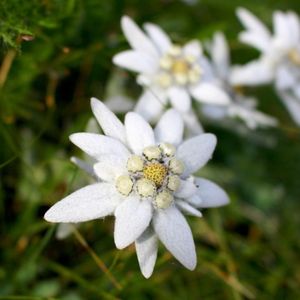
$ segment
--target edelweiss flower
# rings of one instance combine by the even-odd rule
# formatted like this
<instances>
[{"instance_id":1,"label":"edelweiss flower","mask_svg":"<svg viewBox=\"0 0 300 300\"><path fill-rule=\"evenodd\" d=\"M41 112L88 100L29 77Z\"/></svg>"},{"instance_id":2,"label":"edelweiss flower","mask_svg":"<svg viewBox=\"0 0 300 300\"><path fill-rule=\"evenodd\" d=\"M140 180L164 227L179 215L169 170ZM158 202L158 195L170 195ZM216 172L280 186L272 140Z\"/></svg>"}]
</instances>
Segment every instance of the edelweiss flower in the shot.
<instances>
[{"instance_id":1,"label":"edelweiss flower","mask_svg":"<svg viewBox=\"0 0 300 300\"><path fill-rule=\"evenodd\" d=\"M191 111L191 96L200 102L220 104L226 105L229 101L226 94L214 83L209 63L202 52L201 44L195 40L190 42L183 46L173 44L168 36L160 27L149 23L144 26L146 34L128 17L124 16L121 22L123 31L132 49L118 54L113 58L113 62L118 65L125 68L139 73L138 82L147 87L136 106L135 111L142 115L147 121L156 120L163 111L163 107L169 102L174 108L182 113L187 113Z\"/></svg>"},{"instance_id":2,"label":"edelweiss flower","mask_svg":"<svg viewBox=\"0 0 300 300\"><path fill-rule=\"evenodd\" d=\"M261 55L259 59L249 63L244 66L236 67L232 74L231 80L233 84L240 84L255 85L268 83L274 81L276 89L294 120L300 125L300 24L298 16L292 12L285 13L278 11L274 12L273 19L274 34L271 33L265 25L246 9L240 8L237 13L240 20L247 29L240 34L240 40L256 48L261 51Z\"/></svg>"},{"instance_id":3,"label":"edelweiss flower","mask_svg":"<svg viewBox=\"0 0 300 300\"><path fill-rule=\"evenodd\" d=\"M227 42L223 33L218 32L214 36L209 48L212 60L212 63L214 74L225 92L226 91L231 101L227 106L213 105L203 105L203 112L211 118L220 119L227 117L238 118L244 121L247 126L251 129L254 129L258 126L273 126L277 124L277 120L257 110L256 109L256 99L244 96L240 88L231 84L229 80L232 69L230 62L229 48Z\"/></svg>"},{"instance_id":4,"label":"edelweiss flower","mask_svg":"<svg viewBox=\"0 0 300 300\"><path fill-rule=\"evenodd\" d=\"M157 254L157 244L158 238L174 256L180 262L187 268L193 270L196 265L196 255L194 242L190 228L181 211L200 217L201 213L197 208L218 206L228 204L228 198L225 192L215 184L205 179L195 177L191 175L205 164L210 159L216 144L216 137L211 134L204 134L182 142L183 122L179 114L174 110L168 110L162 117L153 131L149 124L139 115L131 112L126 115L124 126L108 108L96 99L92 99L92 109L105 135L86 133L77 133L70 136L71 141L89 155L97 160L94 169L101 182L87 186L73 193L57 203L45 213L45 220L52 222L65 222L76 223L101 218L110 215L115 215L114 241L118 249L122 249L135 242L139 264L144 276L148 278L152 274Z\"/></svg>"}]
</instances>

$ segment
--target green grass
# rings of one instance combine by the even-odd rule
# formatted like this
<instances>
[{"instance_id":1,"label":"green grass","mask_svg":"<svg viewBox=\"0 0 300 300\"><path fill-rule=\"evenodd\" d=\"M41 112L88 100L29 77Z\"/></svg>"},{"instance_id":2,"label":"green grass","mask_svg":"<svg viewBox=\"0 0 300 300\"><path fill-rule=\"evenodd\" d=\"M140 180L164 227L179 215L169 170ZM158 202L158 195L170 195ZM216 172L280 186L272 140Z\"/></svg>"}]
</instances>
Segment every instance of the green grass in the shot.
<instances>
[{"instance_id":1,"label":"green grass","mask_svg":"<svg viewBox=\"0 0 300 300\"><path fill-rule=\"evenodd\" d=\"M274 9L299 10L299 4L297 0L264 1L231 1L203 0L191 7L180 1L150 1L146 4L142 1L56 0L34 1L2 0L0 4L0 146L0 299L26 300L57 299L67 300L88 299L258 299L300 299L300 241L299 237L300 187L300 130L293 123L270 86L248 89L249 94L259 97L261 109L279 119L281 124L277 129L256 131L242 134L215 123L205 123L205 129L218 135L218 145L214 158L201 173L222 185L230 194L231 204L224 208L205 210L203 219L188 218L193 230L197 249L198 263L196 270L192 272L185 269L161 246L153 277L147 280L140 274L134 248L130 247L122 251L116 250L113 241L113 218L82 224L73 235L62 241L55 238L56 227L43 221L43 214L54 203L70 192L88 183L88 177L70 163L69 156L81 153L67 140L70 134L84 129L91 114L88 99L92 96L104 99L113 93L122 93L136 99L141 90L135 83L132 75L113 66L111 60L115 53L128 47L120 29L119 21L122 14L129 14L140 24L147 21L158 23L179 43L194 38L209 39L215 30L224 30L232 48L233 62L243 62L257 55L255 51L237 42L237 34L242 29L234 14L236 6L246 6L269 24Z\"/></svg>"}]
</instances>

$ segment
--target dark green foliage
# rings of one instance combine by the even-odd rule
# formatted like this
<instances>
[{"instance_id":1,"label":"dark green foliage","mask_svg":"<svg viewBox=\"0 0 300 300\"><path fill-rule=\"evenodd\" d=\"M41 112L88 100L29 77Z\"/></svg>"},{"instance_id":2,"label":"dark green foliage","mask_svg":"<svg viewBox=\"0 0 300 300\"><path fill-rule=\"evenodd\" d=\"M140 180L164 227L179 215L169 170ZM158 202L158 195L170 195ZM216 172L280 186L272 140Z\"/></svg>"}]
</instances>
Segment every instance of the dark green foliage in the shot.
<instances>
[{"instance_id":1,"label":"dark green foliage","mask_svg":"<svg viewBox=\"0 0 300 300\"><path fill-rule=\"evenodd\" d=\"M90 222L79 228L89 245L104 262L122 286L121 290L116 289L74 235L63 241L56 240L54 234L55 228L42 219L47 208L68 193L86 184L89 179L69 162L69 156L81 153L67 140L70 133L84 130L87 121L91 115L89 99L92 95L104 100L111 92L107 85L117 86L113 93L126 93L134 98L142 91L134 82L133 76L113 66L111 60L113 55L128 46L120 30L120 17L127 13L140 24L147 21L158 23L178 42L184 42L192 38L209 39L216 30L224 31L230 42L234 62L243 63L257 55L255 51L237 42L237 34L242 29L235 16L236 6L246 6L269 24L274 9L299 11L299 0L263 1L231 1L202 0L190 6L181 1L158 1L44 0L0 0L0 131L0 299L174 299L296 299L300 299L299 243L300 213L300 130L293 123L271 87L250 88L247 93L258 96L261 110L279 118L281 125L277 129L238 133L219 124L205 123L205 129L218 135L218 146L214 158L202 173L226 188L233 202L227 207L203 212L205 218L198 220L189 218L195 237L199 262L195 272L184 270L162 247L153 277L146 281L140 274L134 249L116 250L113 241L113 219ZM7 63L11 65L5 73L2 66Z\"/></svg>"}]
</instances>

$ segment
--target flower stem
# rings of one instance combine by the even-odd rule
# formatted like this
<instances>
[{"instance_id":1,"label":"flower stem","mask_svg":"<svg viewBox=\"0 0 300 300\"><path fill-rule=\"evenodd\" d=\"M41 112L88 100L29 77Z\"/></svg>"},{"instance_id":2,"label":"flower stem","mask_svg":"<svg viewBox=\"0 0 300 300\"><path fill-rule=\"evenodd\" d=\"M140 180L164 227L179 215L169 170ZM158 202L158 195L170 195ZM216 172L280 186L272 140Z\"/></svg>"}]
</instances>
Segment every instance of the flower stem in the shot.
<instances>
[{"instance_id":1,"label":"flower stem","mask_svg":"<svg viewBox=\"0 0 300 300\"><path fill-rule=\"evenodd\" d=\"M106 274L115 287L119 290L123 289L122 288L122 286L120 284L112 274L109 270L105 264L102 260L88 244L87 242L84 238L76 228L77 227L73 226L73 232L75 236L75 237L78 241L86 250L92 258L96 263L99 268Z\"/></svg>"}]
</instances>

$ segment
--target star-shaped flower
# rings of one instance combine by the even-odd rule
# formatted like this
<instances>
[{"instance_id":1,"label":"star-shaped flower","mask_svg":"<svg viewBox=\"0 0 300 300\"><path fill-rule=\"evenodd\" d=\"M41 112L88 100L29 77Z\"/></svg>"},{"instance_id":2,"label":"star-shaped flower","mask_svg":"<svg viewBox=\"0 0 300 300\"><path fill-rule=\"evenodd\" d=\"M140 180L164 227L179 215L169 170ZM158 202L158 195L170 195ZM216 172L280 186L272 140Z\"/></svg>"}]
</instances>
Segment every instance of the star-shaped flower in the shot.
<instances>
[{"instance_id":1,"label":"star-shaped flower","mask_svg":"<svg viewBox=\"0 0 300 300\"><path fill-rule=\"evenodd\" d=\"M219 82L219 83L227 93L231 101L227 106L213 105L209 104L203 105L203 112L208 116L215 119L222 119L226 117L238 118L244 121L248 128L253 129L259 126L275 126L277 123L276 119L261 112L256 109L256 104L257 102L255 98L245 96L242 92L240 87L234 85L229 81L232 71L232 67L230 61L230 56L228 44L223 33L218 32L214 34L211 44L209 46L209 51L211 56L214 75Z\"/></svg>"},{"instance_id":2,"label":"star-shaped flower","mask_svg":"<svg viewBox=\"0 0 300 300\"><path fill-rule=\"evenodd\" d=\"M277 91L290 113L296 123L300 125L300 22L298 16L293 12L286 13L279 11L274 12L273 17L273 21L274 33L272 34L266 26L257 18L246 9L241 8L237 10L237 14L241 22L245 26L246 30L240 34L240 40L256 48L261 52L261 56L256 60L249 63L244 66L237 66L233 72L231 78L232 84L253 85L262 84L274 82Z\"/></svg>"},{"instance_id":3,"label":"star-shaped flower","mask_svg":"<svg viewBox=\"0 0 300 300\"><path fill-rule=\"evenodd\" d=\"M122 29L132 49L118 54L113 58L113 62L117 65L132 71L139 73L138 82L147 88L140 98L135 110L144 117L148 121L156 120L161 114L165 104L170 103L177 110L183 113L188 113L191 108L191 96L200 102L220 104L226 105L229 101L228 96L224 92L213 80L210 63L203 54L201 45L198 41L194 40L183 46L173 44L167 34L159 26L149 23L145 24L145 34L129 17L123 16L121 23Z\"/></svg>"},{"instance_id":4,"label":"star-shaped flower","mask_svg":"<svg viewBox=\"0 0 300 300\"><path fill-rule=\"evenodd\" d=\"M97 161L93 167L101 182L87 186L73 193L57 203L46 212L45 219L50 222L76 223L101 218L110 215L115 215L114 241L118 249L122 249L135 242L139 265L144 276L148 278L152 274L157 254L157 244L158 238L174 256L180 262L187 268L193 270L196 265L196 252L191 230L182 212L200 217L201 213L198 208L219 206L227 204L229 200L225 192L214 183L208 180L191 176L210 159L216 145L216 137L212 134L203 134L182 142L183 132L183 122L179 114L174 110L168 110L161 118L154 130L150 126L142 117L135 113L131 112L126 115L124 126L119 120L106 106L96 99L92 99L92 109L105 135L89 133L77 133L70 136L72 142Z\"/></svg>"}]
</instances>

